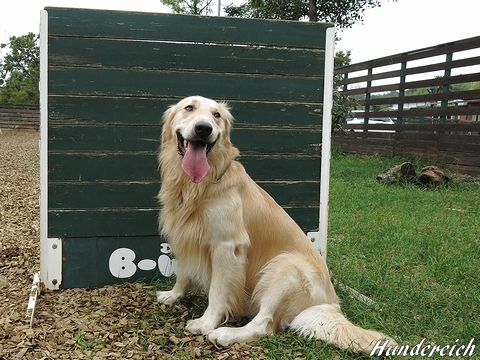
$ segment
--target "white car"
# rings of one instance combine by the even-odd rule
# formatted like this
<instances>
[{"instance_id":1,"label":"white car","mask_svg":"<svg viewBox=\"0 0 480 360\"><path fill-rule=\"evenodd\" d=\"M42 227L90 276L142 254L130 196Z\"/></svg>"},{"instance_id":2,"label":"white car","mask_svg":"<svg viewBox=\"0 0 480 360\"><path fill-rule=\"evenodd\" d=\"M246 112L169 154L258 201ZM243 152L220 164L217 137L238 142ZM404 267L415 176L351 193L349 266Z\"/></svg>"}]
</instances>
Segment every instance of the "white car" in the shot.
<instances>
[{"instance_id":1,"label":"white car","mask_svg":"<svg viewBox=\"0 0 480 360\"><path fill-rule=\"evenodd\" d=\"M393 120L389 117L373 117L368 119L368 124L382 124L393 125L395 124ZM364 118L347 118L346 124L364 124ZM369 132L394 132L394 130L369 130ZM348 131L353 132L363 132L363 129L351 129Z\"/></svg>"}]
</instances>

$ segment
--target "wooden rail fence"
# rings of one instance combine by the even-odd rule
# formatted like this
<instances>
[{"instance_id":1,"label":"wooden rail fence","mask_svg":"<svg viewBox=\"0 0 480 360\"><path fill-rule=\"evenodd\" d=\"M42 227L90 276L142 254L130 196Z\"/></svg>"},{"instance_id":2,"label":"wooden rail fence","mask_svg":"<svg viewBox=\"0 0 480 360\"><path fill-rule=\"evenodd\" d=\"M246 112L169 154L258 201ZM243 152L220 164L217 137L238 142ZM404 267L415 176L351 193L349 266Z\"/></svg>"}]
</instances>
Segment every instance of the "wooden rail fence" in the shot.
<instances>
[{"instance_id":1,"label":"wooden rail fence","mask_svg":"<svg viewBox=\"0 0 480 360\"><path fill-rule=\"evenodd\" d=\"M352 125L342 124L343 128L346 132L333 137L334 145L341 146L344 151L362 154L411 155L423 157L449 165L460 173L478 176L480 171L480 90L477 86L480 81L480 36L363 62L335 69L335 74L343 79L339 83L343 94L355 98L362 110L355 111L355 117L365 119L363 124ZM371 124L372 120L379 117L389 117L395 120L395 125Z\"/></svg>"},{"instance_id":2,"label":"wooden rail fence","mask_svg":"<svg viewBox=\"0 0 480 360\"><path fill-rule=\"evenodd\" d=\"M39 109L39 105L20 105L4 104L0 104L0 128L6 129L10 128L31 129L39 129L40 116Z\"/></svg>"}]
</instances>

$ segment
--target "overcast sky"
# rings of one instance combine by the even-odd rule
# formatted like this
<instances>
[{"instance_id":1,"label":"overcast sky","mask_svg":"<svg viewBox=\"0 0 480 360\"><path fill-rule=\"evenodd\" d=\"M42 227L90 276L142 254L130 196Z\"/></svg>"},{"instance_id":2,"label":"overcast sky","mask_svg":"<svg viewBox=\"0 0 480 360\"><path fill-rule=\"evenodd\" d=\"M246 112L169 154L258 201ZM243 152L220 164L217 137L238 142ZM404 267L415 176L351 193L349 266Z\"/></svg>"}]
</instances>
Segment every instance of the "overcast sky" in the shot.
<instances>
[{"instance_id":1,"label":"overcast sky","mask_svg":"<svg viewBox=\"0 0 480 360\"><path fill-rule=\"evenodd\" d=\"M366 12L363 24L357 24L352 28L339 33L341 40L337 45L337 50L351 50L353 63L426 47L452 41L480 35L480 0L398 0L398 2L385 2L382 7L368 10ZM0 14L0 43L6 43L11 35L20 36L32 32L39 33L40 10L47 6L75 7L139 11L168 12L168 8L164 7L159 0L83 0L79 1L65 0L14 0L2 6L2 10ZM229 4L233 0L223 0L223 4ZM217 2L214 6L214 13L217 13Z\"/></svg>"}]
</instances>

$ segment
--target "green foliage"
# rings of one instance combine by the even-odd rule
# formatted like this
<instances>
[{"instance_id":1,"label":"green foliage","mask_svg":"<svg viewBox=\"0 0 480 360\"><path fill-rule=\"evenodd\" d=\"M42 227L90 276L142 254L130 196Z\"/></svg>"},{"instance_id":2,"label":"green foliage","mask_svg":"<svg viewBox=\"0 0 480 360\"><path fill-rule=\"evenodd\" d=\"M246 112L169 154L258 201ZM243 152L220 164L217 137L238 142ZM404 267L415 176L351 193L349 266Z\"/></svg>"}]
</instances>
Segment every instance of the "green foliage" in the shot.
<instances>
[{"instance_id":1,"label":"green foliage","mask_svg":"<svg viewBox=\"0 0 480 360\"><path fill-rule=\"evenodd\" d=\"M163 4L170 7L174 13L181 14L190 14L203 15L207 15L212 13L212 7L213 0L160 0Z\"/></svg>"},{"instance_id":2,"label":"green foliage","mask_svg":"<svg viewBox=\"0 0 480 360\"><path fill-rule=\"evenodd\" d=\"M39 100L39 91L38 87L39 77L39 69L40 63L39 56L38 35L31 33L20 37L12 36L8 44L0 44L0 49L6 49L8 46L10 50L0 61L0 103L33 104L37 104Z\"/></svg>"},{"instance_id":3,"label":"green foliage","mask_svg":"<svg viewBox=\"0 0 480 360\"><path fill-rule=\"evenodd\" d=\"M294 20L309 19L309 21L321 21L334 23L339 28L351 28L355 23L362 22L365 10L371 8L380 7L383 0L342 0L338 1L324 0L312 0L308 1L292 0L249 0L244 4L237 6L232 3L224 8L228 16L252 18Z\"/></svg>"},{"instance_id":4,"label":"green foliage","mask_svg":"<svg viewBox=\"0 0 480 360\"><path fill-rule=\"evenodd\" d=\"M355 107L357 103L352 97L343 94L343 93L339 88L339 82L344 78L340 75L336 75L334 78L333 95L332 122L332 132L334 133L342 130L341 124L345 123L345 119L352 116L352 111ZM345 66L351 64L351 51L349 50L345 52L340 51L335 54L334 65L335 68Z\"/></svg>"}]
</instances>

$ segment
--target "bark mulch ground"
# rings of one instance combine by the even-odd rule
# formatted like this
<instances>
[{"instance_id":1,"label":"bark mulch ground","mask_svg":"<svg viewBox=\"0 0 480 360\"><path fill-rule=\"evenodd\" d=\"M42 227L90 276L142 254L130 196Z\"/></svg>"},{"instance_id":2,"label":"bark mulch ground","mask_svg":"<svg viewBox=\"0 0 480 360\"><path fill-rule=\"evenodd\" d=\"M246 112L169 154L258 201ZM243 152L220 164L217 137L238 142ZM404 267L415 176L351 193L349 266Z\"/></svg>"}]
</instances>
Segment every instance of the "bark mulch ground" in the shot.
<instances>
[{"instance_id":1,"label":"bark mulch ground","mask_svg":"<svg viewBox=\"0 0 480 360\"><path fill-rule=\"evenodd\" d=\"M199 358L232 359L264 358L265 354L259 347L248 344L240 344L224 349L218 349L206 341L204 336L194 336L184 331L185 322L192 317L192 307L198 306L200 299L193 297L182 303L171 307L156 304L152 287L144 284L127 284L96 289L74 289L43 292L38 299L34 322L31 329L26 311L34 274L40 270L39 257L39 132L27 130L4 130L0 135L0 360L7 359L128 359ZM203 310L198 309L196 316Z\"/></svg>"}]
</instances>

